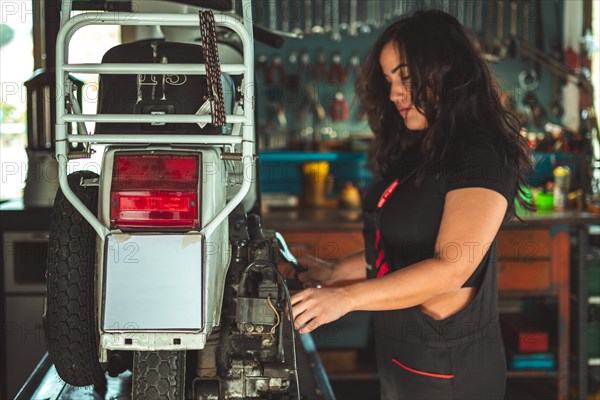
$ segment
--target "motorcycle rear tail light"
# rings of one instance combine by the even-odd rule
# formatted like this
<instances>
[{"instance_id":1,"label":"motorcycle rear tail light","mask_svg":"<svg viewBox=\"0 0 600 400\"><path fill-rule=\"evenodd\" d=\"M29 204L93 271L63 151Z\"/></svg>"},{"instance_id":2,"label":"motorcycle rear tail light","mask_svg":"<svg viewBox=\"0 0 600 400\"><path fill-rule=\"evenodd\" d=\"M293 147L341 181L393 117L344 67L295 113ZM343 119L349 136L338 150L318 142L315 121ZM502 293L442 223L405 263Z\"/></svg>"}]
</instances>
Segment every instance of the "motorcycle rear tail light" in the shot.
<instances>
[{"instance_id":1,"label":"motorcycle rear tail light","mask_svg":"<svg viewBox=\"0 0 600 400\"><path fill-rule=\"evenodd\" d=\"M199 188L200 164L198 155L164 154L116 154L114 162L114 170L112 178L110 216L112 228L126 229L163 229L174 230L196 229L200 227L199 213Z\"/></svg>"}]
</instances>

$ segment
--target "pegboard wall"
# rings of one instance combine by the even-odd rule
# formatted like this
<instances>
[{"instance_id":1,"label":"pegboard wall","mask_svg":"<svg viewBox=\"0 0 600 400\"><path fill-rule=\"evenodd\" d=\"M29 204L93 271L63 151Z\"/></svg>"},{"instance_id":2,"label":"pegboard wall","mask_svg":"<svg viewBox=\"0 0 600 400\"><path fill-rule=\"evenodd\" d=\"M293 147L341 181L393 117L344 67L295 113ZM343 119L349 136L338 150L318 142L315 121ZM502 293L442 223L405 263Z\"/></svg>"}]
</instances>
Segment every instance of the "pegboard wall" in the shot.
<instances>
[{"instance_id":1,"label":"pegboard wall","mask_svg":"<svg viewBox=\"0 0 600 400\"><path fill-rule=\"evenodd\" d=\"M331 33L305 34L303 39L287 38L282 49L274 49L256 42L258 100L258 126L268 148L284 148L290 141L285 139L307 140L316 132L306 132L313 120L307 114L307 79L300 83L294 81L298 66L290 62L290 55L307 53L314 67L319 53L323 53L327 66L331 66L333 56L339 54L341 67L348 69L347 80L342 83L325 78L313 80L319 101L328 115L320 125L321 134L316 133L318 140L338 139L371 131L365 121L357 120L358 105L353 94L356 75L349 67L350 58L355 54L363 63L371 46L384 28L395 19L401 17L392 8L399 5L409 14L417 9L434 8L449 11L466 25L472 25L474 31L479 31L481 42L493 41L497 35L500 20L507 40L511 31L511 0L477 1L381 1L357 2L364 8L364 3L375 4L391 13L376 25L372 25L369 33L359 33L355 36L350 36L347 31L341 31L341 40L334 40ZM561 48L563 0L541 1L541 13L536 12L535 1L517 0L516 5L516 36L529 32L529 42L532 47L539 42L546 53L551 54L556 47ZM550 110L552 99L552 72L544 66L540 66L539 85L525 89L519 81L519 73L535 66L518 52L514 57L507 57L489 64L503 92L515 99L519 109L523 107L522 101L526 91L532 91L547 112L549 122L560 122L559 118L551 114ZM254 16L262 24L276 29L300 27L305 31L304 2L276 2L275 15L269 0L255 3ZM347 121L335 121L332 114L334 102L340 91L349 107ZM312 10L314 14L317 7L323 7L323 20L327 19L327 2L312 1ZM273 60L281 59L281 67L273 68ZM277 70L284 70L285 78L280 80ZM499 7L503 7L503 18L498 19ZM474 16L480 14L479 27ZM535 126L527 124L528 129L536 130ZM273 107L278 102L282 107Z\"/></svg>"}]
</instances>

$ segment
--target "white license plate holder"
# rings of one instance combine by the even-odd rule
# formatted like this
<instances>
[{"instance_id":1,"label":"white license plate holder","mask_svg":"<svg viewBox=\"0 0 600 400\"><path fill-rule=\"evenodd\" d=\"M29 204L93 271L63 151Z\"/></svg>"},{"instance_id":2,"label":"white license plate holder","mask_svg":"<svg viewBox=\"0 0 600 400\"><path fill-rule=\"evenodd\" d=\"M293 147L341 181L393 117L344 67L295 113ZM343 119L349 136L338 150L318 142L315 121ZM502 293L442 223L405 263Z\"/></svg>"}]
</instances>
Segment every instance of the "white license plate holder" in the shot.
<instances>
[{"instance_id":1,"label":"white license plate holder","mask_svg":"<svg viewBox=\"0 0 600 400\"><path fill-rule=\"evenodd\" d=\"M130 331L201 330L203 325L203 249L204 241L201 234L150 234L144 235L112 234L107 237L104 254L103 303L102 327L105 332Z\"/></svg>"}]
</instances>

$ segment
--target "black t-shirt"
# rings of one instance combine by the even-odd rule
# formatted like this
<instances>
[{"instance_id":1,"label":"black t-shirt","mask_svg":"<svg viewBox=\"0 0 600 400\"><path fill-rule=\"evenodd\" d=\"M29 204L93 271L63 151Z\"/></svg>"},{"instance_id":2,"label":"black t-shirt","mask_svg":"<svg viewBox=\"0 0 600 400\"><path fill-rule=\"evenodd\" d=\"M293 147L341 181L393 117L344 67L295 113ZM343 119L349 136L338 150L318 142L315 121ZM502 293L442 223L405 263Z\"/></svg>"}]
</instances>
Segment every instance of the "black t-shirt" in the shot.
<instances>
[{"instance_id":1,"label":"black t-shirt","mask_svg":"<svg viewBox=\"0 0 600 400\"><path fill-rule=\"evenodd\" d=\"M419 142L407 149L412 153L404 158L411 162L398 164L398 174L399 184L380 210L379 222L385 257L391 272L435 256L435 244L441 221L446 193L456 189L474 187L491 189L501 194L507 199L509 207L512 207L517 175L513 165L504 166L496 148L482 137L473 137L463 153L456 161L439 168L424 169L423 181L417 185L415 173L411 173L419 163L414 153L419 151ZM364 236L368 267L367 276L373 278L374 236L373 215L381 195L394 179L379 179L370 188L363 201L363 209L365 217ZM479 287L488 260L486 257L462 287ZM487 249L486 243L473 249L482 251Z\"/></svg>"}]
</instances>

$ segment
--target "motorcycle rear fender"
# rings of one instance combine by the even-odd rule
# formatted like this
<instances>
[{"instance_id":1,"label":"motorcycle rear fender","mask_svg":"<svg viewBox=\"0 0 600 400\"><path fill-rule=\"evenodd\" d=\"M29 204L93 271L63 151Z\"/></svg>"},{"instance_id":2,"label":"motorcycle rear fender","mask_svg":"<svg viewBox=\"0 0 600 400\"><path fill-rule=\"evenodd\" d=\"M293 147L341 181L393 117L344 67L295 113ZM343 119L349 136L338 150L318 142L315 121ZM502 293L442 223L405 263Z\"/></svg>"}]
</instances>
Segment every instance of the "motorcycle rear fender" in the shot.
<instances>
[{"instance_id":1,"label":"motorcycle rear fender","mask_svg":"<svg viewBox=\"0 0 600 400\"><path fill-rule=\"evenodd\" d=\"M115 256L114 244L125 237L120 230L112 230L105 240L97 240L97 297L97 322L99 327L101 360L106 357L106 350L170 350L203 349L207 339L214 327L220 325L220 319L224 286L231 255L228 233L228 221L226 218L210 236L201 238L202 260L201 272L203 287L198 293L202 319L200 329L186 330L176 326L166 329L135 329L136 316L132 315L122 326L105 326L105 311L104 293L116 293L123 288L113 287L110 280L106 281L107 271L107 258ZM201 189L201 223L209 221L223 208L226 200L227 173L224 162L220 158L221 149L165 146L149 146L144 148L135 147L110 147L105 150L99 187L99 219L104 224L110 227L110 188L115 154L120 151L135 152L162 151L191 153L198 152L202 154ZM143 290L133 273L128 282L132 290ZM174 236L201 236L197 231ZM145 235L166 234L159 232L144 232ZM120 254L123 259L129 253ZM135 246L128 251L135 250ZM140 247L139 251L146 251Z\"/></svg>"}]
</instances>

